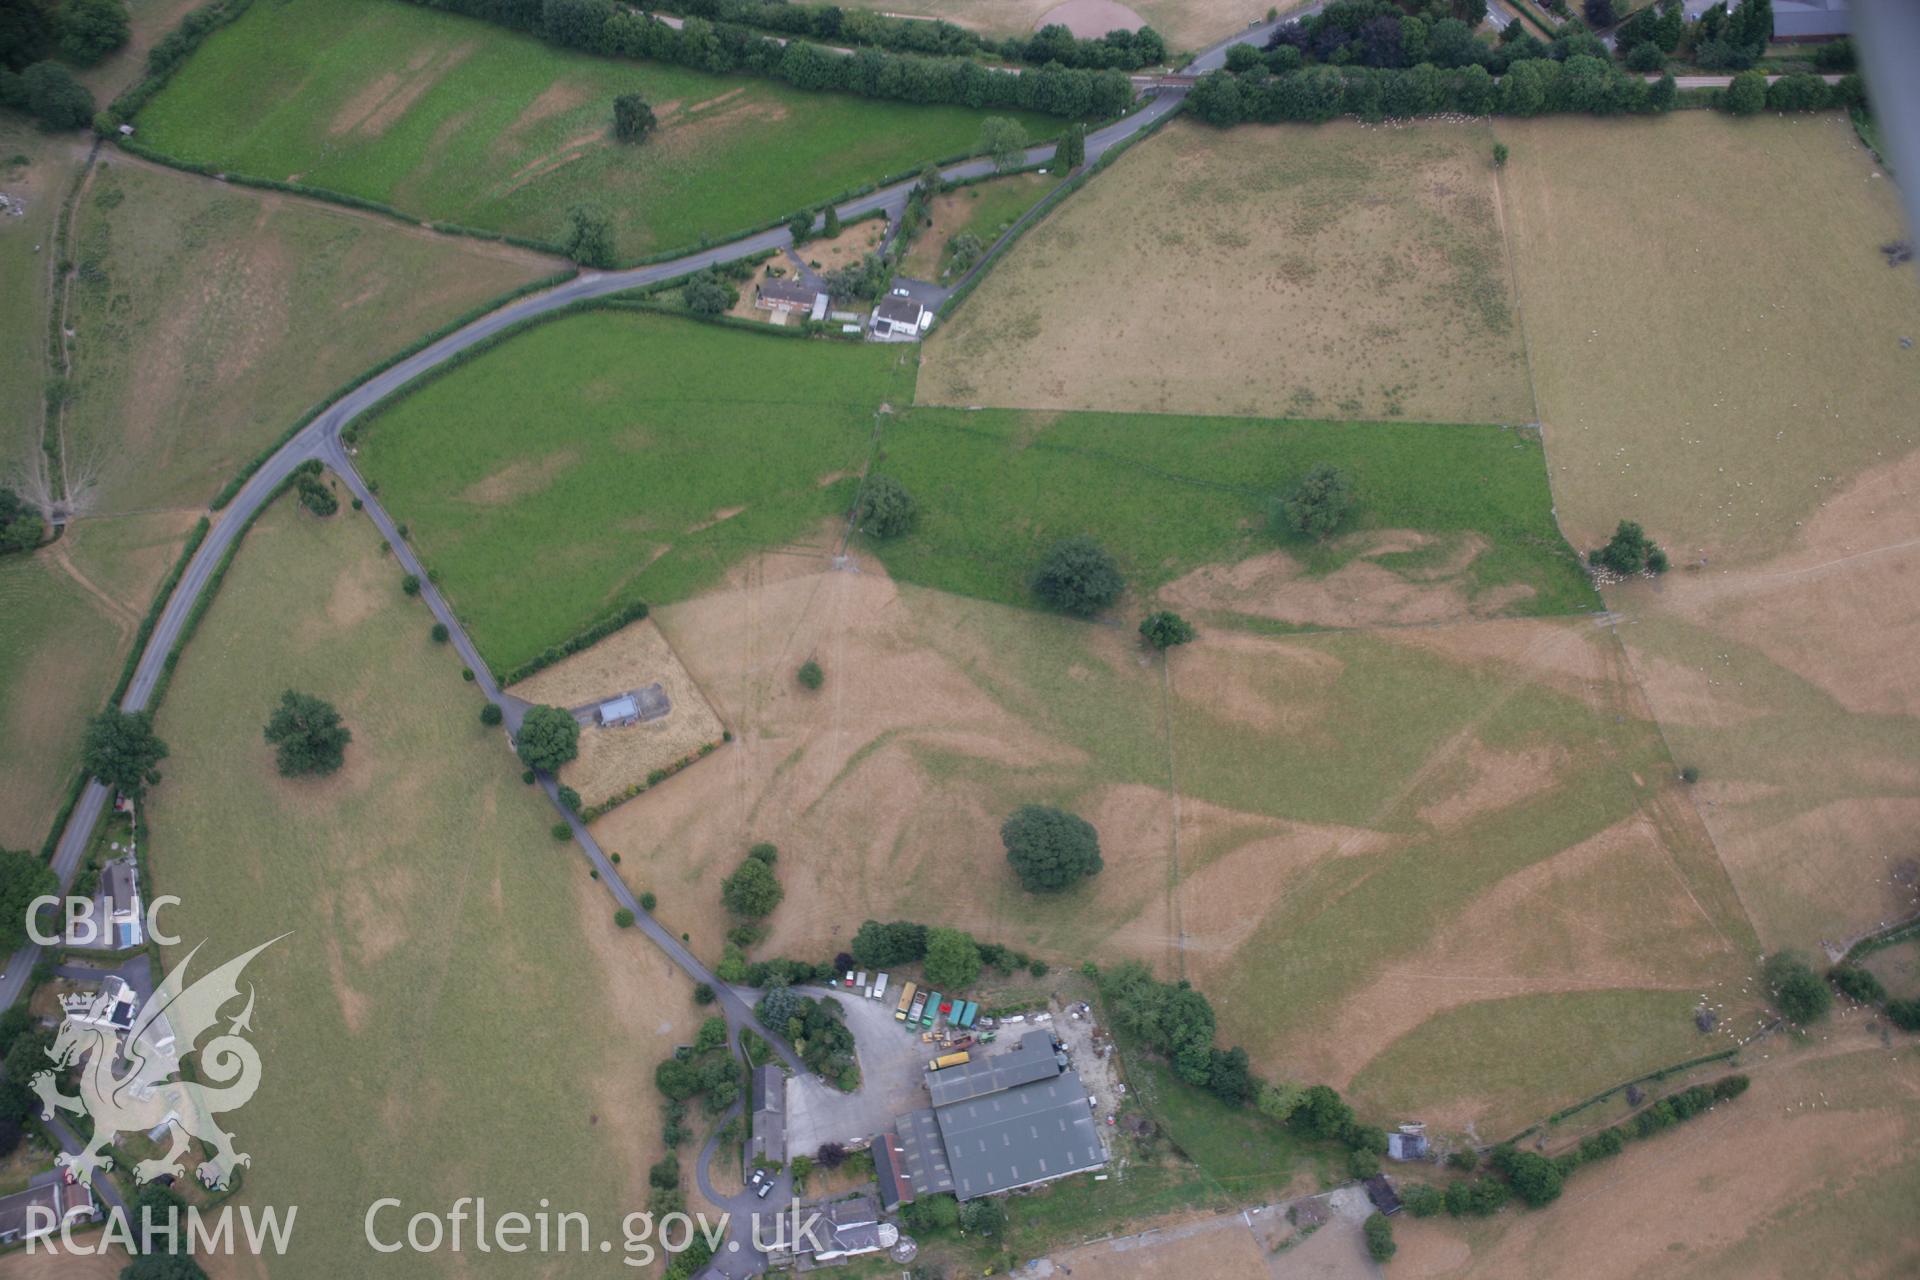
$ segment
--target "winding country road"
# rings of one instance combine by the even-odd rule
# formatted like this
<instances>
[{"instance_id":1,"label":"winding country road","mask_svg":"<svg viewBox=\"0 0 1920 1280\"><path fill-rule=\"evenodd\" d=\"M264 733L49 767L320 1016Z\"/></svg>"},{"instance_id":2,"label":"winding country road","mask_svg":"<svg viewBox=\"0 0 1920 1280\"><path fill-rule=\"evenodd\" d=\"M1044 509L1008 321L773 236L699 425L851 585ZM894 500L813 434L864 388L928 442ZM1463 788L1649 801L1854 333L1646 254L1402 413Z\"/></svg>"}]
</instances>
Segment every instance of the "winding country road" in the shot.
<instances>
[{"instance_id":1,"label":"winding country road","mask_svg":"<svg viewBox=\"0 0 1920 1280\"><path fill-rule=\"evenodd\" d=\"M781 226L653 265L622 270L585 272L554 288L514 300L429 345L346 393L266 460L215 520L170 596L140 658L120 708L129 712L147 709L169 653L223 558L251 519L298 466L316 459L340 475L390 544L404 569L422 579L422 596L437 619L448 627L452 643L488 698L501 704L510 728L516 728L526 707L502 694L467 633L355 468L341 431L381 401L456 356L520 324L578 303L677 278L704 268L792 245L791 232ZM619 905L634 911L645 932L696 980L713 984L731 1023L751 1021L751 1011L638 906L591 836L571 813L561 811ZM108 798L106 787L89 780L59 839L51 864L63 887L71 884ZM1155 126L1179 108L1185 93L1167 89L1132 113L1086 136L1086 163L1092 165L1114 147ZM836 205L843 222L881 210L895 218L904 208L913 185L911 178ZM0 1008L19 999L41 950L31 944L14 953L0 977ZM1262 42L1277 23L1267 22L1242 30L1198 55L1183 71L1189 75L1223 66L1227 48L1242 41ZM941 170L949 182L984 177L995 171L991 159L977 158ZM1028 148L1023 159L1031 165L1050 161L1056 149L1050 144ZM557 786L549 779L545 787L552 798Z\"/></svg>"}]
</instances>

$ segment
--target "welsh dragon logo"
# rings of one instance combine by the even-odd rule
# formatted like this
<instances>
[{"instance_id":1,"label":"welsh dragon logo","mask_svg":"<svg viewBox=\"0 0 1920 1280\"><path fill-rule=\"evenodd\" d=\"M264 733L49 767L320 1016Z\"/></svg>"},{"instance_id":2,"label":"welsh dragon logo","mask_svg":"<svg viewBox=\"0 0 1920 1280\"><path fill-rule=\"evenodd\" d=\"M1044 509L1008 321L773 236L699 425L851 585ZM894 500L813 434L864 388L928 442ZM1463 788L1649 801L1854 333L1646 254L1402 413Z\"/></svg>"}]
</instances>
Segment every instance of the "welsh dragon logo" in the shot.
<instances>
[{"instance_id":1,"label":"welsh dragon logo","mask_svg":"<svg viewBox=\"0 0 1920 1280\"><path fill-rule=\"evenodd\" d=\"M133 1170L138 1183L164 1175L183 1176L180 1160L190 1138L206 1141L216 1149L217 1189L229 1187L235 1170L251 1163L251 1157L235 1148L234 1137L217 1124L215 1114L238 1109L252 1097L261 1079L259 1053L241 1033L249 1031L255 996L249 984L244 1008L196 1054L200 1081L176 1079L180 1058L195 1052L200 1038L217 1027L221 1008L240 997L239 977L248 963L279 937L243 953L189 985L186 978L198 945L168 973L122 1034L108 1016L111 997L103 992L86 1010L87 1017L64 1020L48 1053L55 1067L35 1074L32 1084L43 1104L42 1119L51 1119L56 1109L91 1117L92 1140L77 1154L60 1154L59 1162L90 1186L95 1171L110 1165L112 1144L121 1133L153 1131L163 1125L171 1134L171 1148L163 1157L140 1161ZM56 1072L78 1064L78 1097L60 1093Z\"/></svg>"}]
</instances>

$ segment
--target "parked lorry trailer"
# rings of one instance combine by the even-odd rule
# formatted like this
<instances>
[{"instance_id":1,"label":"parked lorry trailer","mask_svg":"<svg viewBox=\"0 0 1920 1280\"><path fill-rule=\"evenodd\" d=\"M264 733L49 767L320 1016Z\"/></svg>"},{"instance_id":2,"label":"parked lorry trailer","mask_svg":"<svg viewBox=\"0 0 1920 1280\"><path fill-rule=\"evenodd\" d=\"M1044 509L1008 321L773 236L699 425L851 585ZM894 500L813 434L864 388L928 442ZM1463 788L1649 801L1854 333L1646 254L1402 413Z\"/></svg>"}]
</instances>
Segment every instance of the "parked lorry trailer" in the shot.
<instances>
[{"instance_id":1,"label":"parked lorry trailer","mask_svg":"<svg viewBox=\"0 0 1920 1280\"><path fill-rule=\"evenodd\" d=\"M939 1005L942 999L941 993L934 992L925 1004L920 1022L923 1028L932 1028L938 1016Z\"/></svg>"},{"instance_id":2,"label":"parked lorry trailer","mask_svg":"<svg viewBox=\"0 0 1920 1280\"><path fill-rule=\"evenodd\" d=\"M946 1054L932 1060L929 1065L929 1071L936 1071L951 1067L965 1064L970 1061L970 1054L965 1051L959 1051Z\"/></svg>"},{"instance_id":3,"label":"parked lorry trailer","mask_svg":"<svg viewBox=\"0 0 1920 1280\"><path fill-rule=\"evenodd\" d=\"M967 1001L959 1018L953 1019L954 1023L963 1029L973 1028L980 1007L977 1002Z\"/></svg>"},{"instance_id":4,"label":"parked lorry trailer","mask_svg":"<svg viewBox=\"0 0 1920 1280\"><path fill-rule=\"evenodd\" d=\"M916 983L909 981L902 986L896 1007L895 1020L906 1021L916 993Z\"/></svg>"},{"instance_id":5,"label":"parked lorry trailer","mask_svg":"<svg viewBox=\"0 0 1920 1280\"><path fill-rule=\"evenodd\" d=\"M915 1023L922 1022L922 1016L929 996L923 991L914 995L906 1016L905 1020L910 1026Z\"/></svg>"}]
</instances>

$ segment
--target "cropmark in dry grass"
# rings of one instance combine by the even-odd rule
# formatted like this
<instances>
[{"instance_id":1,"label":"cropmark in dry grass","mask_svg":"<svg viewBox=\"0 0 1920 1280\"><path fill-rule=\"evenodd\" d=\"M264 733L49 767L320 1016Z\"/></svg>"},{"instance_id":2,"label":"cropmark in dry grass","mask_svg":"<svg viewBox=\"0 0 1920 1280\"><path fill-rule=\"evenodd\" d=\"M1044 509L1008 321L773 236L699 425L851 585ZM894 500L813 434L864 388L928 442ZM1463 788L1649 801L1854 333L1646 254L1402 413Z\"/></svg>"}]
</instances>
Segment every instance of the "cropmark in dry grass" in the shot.
<instances>
[{"instance_id":1,"label":"cropmark in dry grass","mask_svg":"<svg viewBox=\"0 0 1920 1280\"><path fill-rule=\"evenodd\" d=\"M736 733L732 747L598 821L593 829L635 889L657 892L661 920L717 959L727 925L718 883L754 840L775 841L787 894L759 954L830 954L866 917L935 920L1063 962L1139 956L1213 994L1229 1041L1247 1044L1264 1072L1358 1087L1370 1062L1394 1053L1357 1095L1366 1106L1408 1092L1436 1098L1434 1124L1517 1128L1569 1099L1722 1044L1695 1031L1687 1014L1700 993L1736 991L1753 954L1750 935L1606 631L1580 619L1462 623L1392 632L1273 637L1210 629L1173 657L1170 680L1127 629L1096 627L890 582L870 559L835 572L824 549L807 570L791 555L749 561L724 589L655 611L656 621ZM1106 869L1080 891L1045 899L1022 893L1006 868L997 825L1020 802L1063 804L1100 829ZM1536 1056L1550 1045L1555 1069L1466 1091L1454 1065L1394 1049L1420 1043L1430 1019L1471 1008L1487 1042ZM1605 992L1622 1013L1606 1054L1575 1051L1592 1028L1591 995ZM810 655L827 673L819 694L800 691L791 674Z\"/></svg>"},{"instance_id":2,"label":"cropmark in dry grass","mask_svg":"<svg viewBox=\"0 0 1920 1280\"><path fill-rule=\"evenodd\" d=\"M1920 530L1912 497L1920 486L1920 431L1911 409L1920 386L1920 350L1903 350L1899 338L1920 332L1920 298L1909 270L1889 270L1879 246L1901 233L1897 194L1838 114L1736 121L1704 112L1657 121L1501 121L1513 158L1503 174L1557 509L1577 547L1597 543L1620 517L1639 519L1682 567L1662 580L1608 589L1636 673L1680 764L1700 770L1699 809L1766 945L1834 948L1916 908L1912 888L1894 881L1920 810L1920 694L1908 658L1920 633Z\"/></svg>"}]
</instances>

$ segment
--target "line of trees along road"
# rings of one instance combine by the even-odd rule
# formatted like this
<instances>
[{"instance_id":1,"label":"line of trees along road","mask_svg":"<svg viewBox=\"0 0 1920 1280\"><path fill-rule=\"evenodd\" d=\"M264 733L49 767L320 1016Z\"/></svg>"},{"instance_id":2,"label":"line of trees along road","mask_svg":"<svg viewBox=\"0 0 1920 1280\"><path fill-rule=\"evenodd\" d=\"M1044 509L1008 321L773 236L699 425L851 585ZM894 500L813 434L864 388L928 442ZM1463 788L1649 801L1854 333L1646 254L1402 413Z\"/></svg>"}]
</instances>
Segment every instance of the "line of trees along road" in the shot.
<instances>
[{"instance_id":1,"label":"line of trees along road","mask_svg":"<svg viewBox=\"0 0 1920 1280\"><path fill-rule=\"evenodd\" d=\"M1102 118L1121 114L1132 100L1132 85L1124 72L1050 65L1028 72L995 71L966 58L936 58L896 54L868 47L846 55L806 41L785 42L734 24L689 17L679 29L608 0L410 0L429 7L474 17L535 35L551 44L606 56L655 59L717 74L744 72L776 78L803 90L828 90L912 103L1027 110L1069 118Z\"/></svg>"}]
</instances>

